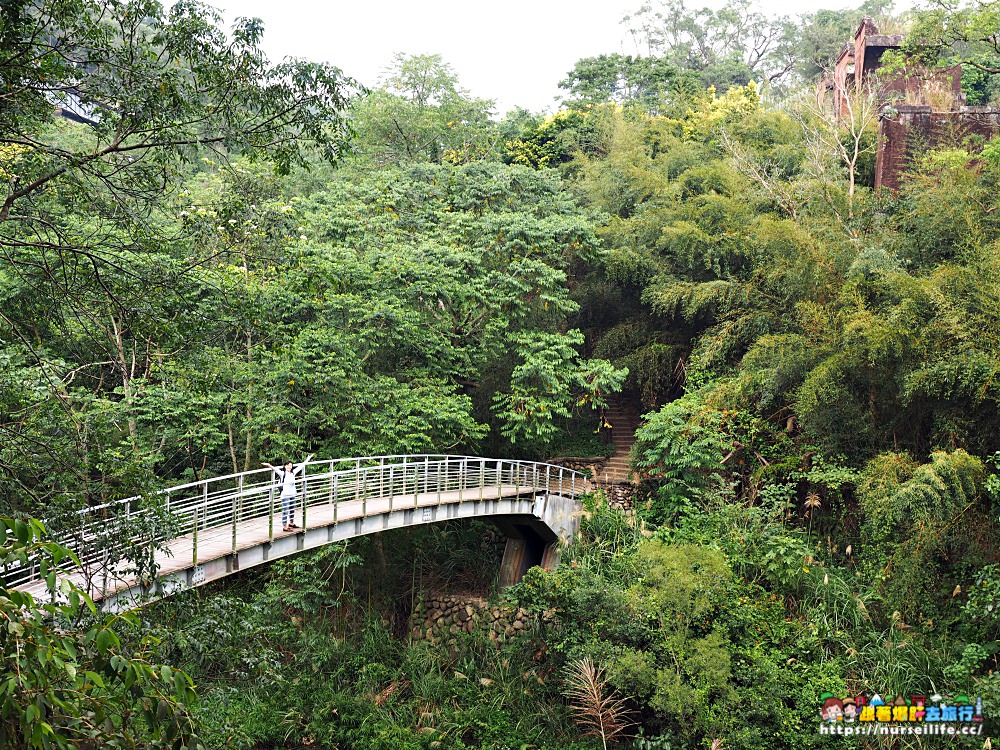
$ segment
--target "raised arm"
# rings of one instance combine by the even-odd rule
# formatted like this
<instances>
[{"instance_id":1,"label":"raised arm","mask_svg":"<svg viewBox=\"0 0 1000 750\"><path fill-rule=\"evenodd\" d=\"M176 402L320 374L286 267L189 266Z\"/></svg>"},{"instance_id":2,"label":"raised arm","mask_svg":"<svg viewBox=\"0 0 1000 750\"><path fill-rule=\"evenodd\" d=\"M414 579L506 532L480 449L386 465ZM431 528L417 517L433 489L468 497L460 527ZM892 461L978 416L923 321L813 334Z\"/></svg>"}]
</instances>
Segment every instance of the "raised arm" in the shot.
<instances>
[{"instance_id":1,"label":"raised arm","mask_svg":"<svg viewBox=\"0 0 1000 750\"><path fill-rule=\"evenodd\" d=\"M261 465L270 469L271 469L274 474L280 478L282 478L283 470L278 468L267 462L262 462Z\"/></svg>"},{"instance_id":2,"label":"raised arm","mask_svg":"<svg viewBox=\"0 0 1000 750\"><path fill-rule=\"evenodd\" d=\"M297 465L293 467L293 473L297 475L301 472L305 465L313 458L315 454L310 454L306 459Z\"/></svg>"}]
</instances>

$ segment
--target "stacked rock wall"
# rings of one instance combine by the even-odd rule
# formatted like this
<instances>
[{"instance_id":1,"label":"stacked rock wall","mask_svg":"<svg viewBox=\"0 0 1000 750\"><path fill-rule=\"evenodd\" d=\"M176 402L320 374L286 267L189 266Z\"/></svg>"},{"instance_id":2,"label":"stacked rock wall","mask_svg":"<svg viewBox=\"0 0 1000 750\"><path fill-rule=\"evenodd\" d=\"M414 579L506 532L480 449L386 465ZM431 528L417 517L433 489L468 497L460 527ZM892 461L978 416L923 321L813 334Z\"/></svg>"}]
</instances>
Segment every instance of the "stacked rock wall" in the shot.
<instances>
[{"instance_id":1,"label":"stacked rock wall","mask_svg":"<svg viewBox=\"0 0 1000 750\"><path fill-rule=\"evenodd\" d=\"M604 493L609 507L614 508L619 508L628 513L635 507L635 502L639 496L640 486L633 484L620 484L601 484L597 485L598 489Z\"/></svg>"},{"instance_id":2,"label":"stacked rock wall","mask_svg":"<svg viewBox=\"0 0 1000 750\"><path fill-rule=\"evenodd\" d=\"M627 512L631 511L640 492L639 486L630 482L607 482L601 481L608 458L567 458L558 460L558 464L577 471L589 472L591 478L591 487L604 493L610 507L617 507Z\"/></svg>"},{"instance_id":3,"label":"stacked rock wall","mask_svg":"<svg viewBox=\"0 0 1000 750\"><path fill-rule=\"evenodd\" d=\"M414 640L422 640L432 644L455 645L460 635L473 633L477 628L486 633L492 642L497 643L506 638L515 637L532 629L539 621L544 625L551 621L551 615L544 615L540 618L530 614L522 608L513 608L496 605L490 606L485 599L472 595L434 593L416 603L411 618L411 634Z\"/></svg>"}]
</instances>

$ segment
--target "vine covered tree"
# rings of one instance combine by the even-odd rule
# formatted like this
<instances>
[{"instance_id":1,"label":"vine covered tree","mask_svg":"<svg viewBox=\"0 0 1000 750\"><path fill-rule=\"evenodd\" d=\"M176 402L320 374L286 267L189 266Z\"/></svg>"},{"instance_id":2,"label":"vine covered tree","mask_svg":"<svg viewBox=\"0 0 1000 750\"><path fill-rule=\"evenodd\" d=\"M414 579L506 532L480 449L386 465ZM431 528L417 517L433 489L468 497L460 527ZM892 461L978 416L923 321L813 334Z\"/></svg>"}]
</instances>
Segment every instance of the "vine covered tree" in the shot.
<instances>
[{"instance_id":1,"label":"vine covered tree","mask_svg":"<svg viewBox=\"0 0 1000 750\"><path fill-rule=\"evenodd\" d=\"M311 161L315 152L335 163L342 155L349 129L344 109L356 86L336 68L293 59L273 66L260 49L263 27L257 19L239 19L229 35L220 28L220 16L206 5L184 0L166 10L154 0L106 0L97 2L5 2L0 21L0 170L6 189L0 201L0 248L5 268L0 274L0 379L4 384L0 405L0 481L21 504L68 495L58 487L73 484L88 499L94 476L116 474L135 490L144 488L138 478L145 459L138 440L136 395L155 362L162 362L168 334L185 334L178 322L192 300L191 273L209 258L184 243L185 229L176 224L172 201L184 176L203 167L205 156L223 165L233 156L269 162L280 174ZM70 395L80 379L109 385L116 397L84 403ZM124 424L128 449L107 438ZM98 480L95 491L105 498L108 487Z\"/></svg>"}]
</instances>

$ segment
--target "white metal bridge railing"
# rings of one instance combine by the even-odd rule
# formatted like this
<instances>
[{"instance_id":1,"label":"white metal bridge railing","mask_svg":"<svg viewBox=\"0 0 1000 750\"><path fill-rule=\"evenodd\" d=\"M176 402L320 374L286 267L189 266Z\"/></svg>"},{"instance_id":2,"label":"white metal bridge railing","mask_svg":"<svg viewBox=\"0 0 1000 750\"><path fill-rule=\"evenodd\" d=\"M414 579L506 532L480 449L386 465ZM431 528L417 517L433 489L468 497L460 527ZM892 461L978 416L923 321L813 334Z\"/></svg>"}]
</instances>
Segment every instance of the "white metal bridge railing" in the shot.
<instances>
[{"instance_id":1,"label":"white metal bridge railing","mask_svg":"<svg viewBox=\"0 0 1000 750\"><path fill-rule=\"evenodd\" d=\"M191 565L199 565L199 548L218 549L220 540L228 540L225 547L234 554L241 546L241 532L250 536L248 521L258 521L253 530L259 540L261 520L267 519L267 540L273 540L281 518L280 487L271 469L264 468L170 487L148 496L137 496L81 510L69 518L46 519L54 540L75 552L80 560L79 572L89 588L96 577L121 576L128 560L138 564L136 550L145 550L152 561L155 551L180 538L190 539ZM388 512L438 503L488 499L507 494L543 493L575 498L588 488L584 474L555 465L524 461L448 455L397 455L310 461L296 478L298 493L296 516L301 518L301 532L309 528L309 511L325 506L324 524L338 521L340 509L350 509L351 518L367 516L369 500L388 500ZM4 578L8 587L26 587L40 579L38 562L4 570ZM380 501L377 513L386 513L385 503Z\"/></svg>"}]
</instances>

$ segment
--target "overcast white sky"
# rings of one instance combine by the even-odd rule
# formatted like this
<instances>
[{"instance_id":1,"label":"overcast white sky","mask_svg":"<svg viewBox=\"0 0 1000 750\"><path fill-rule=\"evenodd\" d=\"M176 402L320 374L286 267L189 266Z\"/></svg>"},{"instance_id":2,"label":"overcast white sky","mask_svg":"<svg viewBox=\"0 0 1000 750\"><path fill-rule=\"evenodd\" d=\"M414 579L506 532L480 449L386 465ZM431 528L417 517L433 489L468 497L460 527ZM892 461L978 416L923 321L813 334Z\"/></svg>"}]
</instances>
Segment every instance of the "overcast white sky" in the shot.
<instances>
[{"instance_id":1,"label":"overcast white sky","mask_svg":"<svg viewBox=\"0 0 1000 750\"><path fill-rule=\"evenodd\" d=\"M441 54L458 74L461 84L475 96L496 100L499 115L518 105L535 112L552 110L560 93L557 84L582 57L614 52L637 53L619 21L642 5L642 0L505 0L487 3L480 0L305 0L210 0L229 20L238 16L257 16L265 22L264 50L275 61L291 55L334 64L366 85L373 85L397 52L409 54ZM825 0L820 3L798 0L763 0L757 5L770 15L796 16L814 9L856 7L861 0ZM719 2L688 0L687 7L718 6Z\"/></svg>"}]
</instances>

